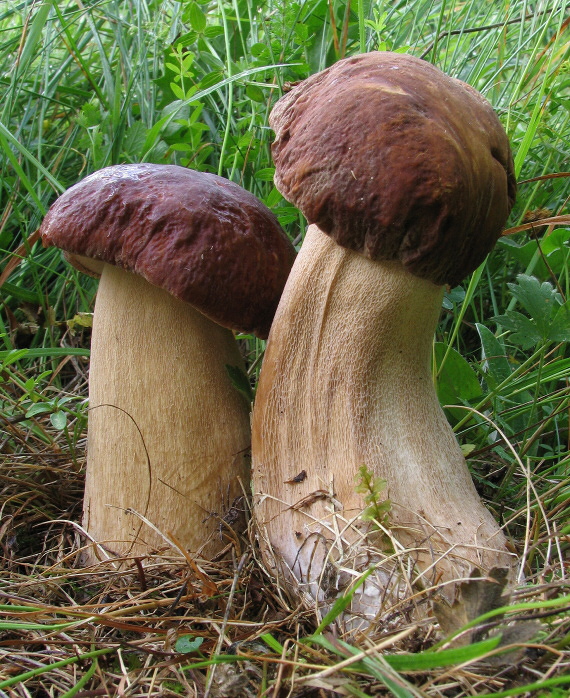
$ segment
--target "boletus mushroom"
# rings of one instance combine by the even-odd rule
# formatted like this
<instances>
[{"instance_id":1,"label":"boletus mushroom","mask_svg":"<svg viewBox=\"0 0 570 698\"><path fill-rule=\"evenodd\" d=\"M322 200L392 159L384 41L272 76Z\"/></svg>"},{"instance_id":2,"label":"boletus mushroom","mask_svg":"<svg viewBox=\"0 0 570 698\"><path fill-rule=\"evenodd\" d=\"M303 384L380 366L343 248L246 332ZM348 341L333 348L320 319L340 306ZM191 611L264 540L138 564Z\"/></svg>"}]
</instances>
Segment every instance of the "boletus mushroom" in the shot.
<instances>
[{"instance_id":1,"label":"boletus mushroom","mask_svg":"<svg viewBox=\"0 0 570 698\"><path fill-rule=\"evenodd\" d=\"M80 269L101 277L94 312L89 383L89 421L84 526L92 538L114 554L141 554L166 545L162 536L172 534L184 547L207 556L219 551L229 538L224 517L249 483L250 405L231 382L227 367L243 370L243 361L232 329L266 337L295 252L273 214L251 194L224 178L169 165L138 164L113 166L94 173L66 191L50 208L40 228L43 244L62 247L69 261ZM136 511L156 527L147 526ZM93 547L87 557L94 560Z\"/></svg>"},{"instance_id":2,"label":"boletus mushroom","mask_svg":"<svg viewBox=\"0 0 570 698\"><path fill-rule=\"evenodd\" d=\"M431 371L432 342L446 284L454 285L475 269L491 250L514 203L516 186L508 138L489 103L474 89L418 58L387 52L376 52L346 59L300 83L277 103L269 120L276 134L273 150L276 186L306 217L310 224L283 294L270 333L254 407L252 447L255 514L266 566L286 580L297 596L325 605L345 590L374 562L378 566L353 596L352 611L369 619L381 611L383 602L411 591L397 583L399 554L405 549L424 588L436 583L452 598L456 579L466 578L474 567L484 572L514 564L501 529L479 498L456 439L439 404ZM395 549L386 548L381 528L360 516L366 503L356 487L361 467L387 483L379 499L389 498L391 508L385 524Z\"/></svg>"}]
</instances>

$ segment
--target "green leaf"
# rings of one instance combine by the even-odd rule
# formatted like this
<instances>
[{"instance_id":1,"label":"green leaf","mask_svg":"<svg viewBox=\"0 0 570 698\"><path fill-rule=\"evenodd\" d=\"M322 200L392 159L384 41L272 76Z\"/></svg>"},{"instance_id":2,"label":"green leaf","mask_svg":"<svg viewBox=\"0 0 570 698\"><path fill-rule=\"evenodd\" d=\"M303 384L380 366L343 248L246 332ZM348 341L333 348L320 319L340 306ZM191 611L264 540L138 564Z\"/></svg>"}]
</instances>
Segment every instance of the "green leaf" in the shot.
<instances>
[{"instance_id":1,"label":"green leaf","mask_svg":"<svg viewBox=\"0 0 570 698\"><path fill-rule=\"evenodd\" d=\"M437 387L438 397L442 405L463 404L480 396L482 391L476 373L466 360L455 349L448 347L443 343L439 342L434 345L435 360L438 368L447 352L446 360L441 373L438 378ZM463 410L460 415L463 416Z\"/></svg>"},{"instance_id":2,"label":"green leaf","mask_svg":"<svg viewBox=\"0 0 570 698\"><path fill-rule=\"evenodd\" d=\"M507 690L494 693L486 693L487 698L505 698L513 696L536 695L536 698L568 698L568 690L559 691L556 689L538 694L535 691L547 689L557 685L570 684L570 676L560 676L549 679L541 679L535 683L521 685Z\"/></svg>"},{"instance_id":3,"label":"green leaf","mask_svg":"<svg viewBox=\"0 0 570 698\"><path fill-rule=\"evenodd\" d=\"M547 237L543 237L539 243L542 254L539 258L537 240L531 240L525 244L521 245L508 236L499 240L498 247L502 247L508 250L509 254L526 268L533 263L533 273L541 279L547 279L552 272L557 276L567 268L570 251L568 245L570 240L570 228L560 228L555 230ZM546 258L547 266L542 256Z\"/></svg>"},{"instance_id":4,"label":"green leaf","mask_svg":"<svg viewBox=\"0 0 570 698\"><path fill-rule=\"evenodd\" d=\"M187 152L194 151L194 149L191 144L185 143L175 143L170 145L170 150L174 151L183 152Z\"/></svg>"},{"instance_id":5,"label":"green leaf","mask_svg":"<svg viewBox=\"0 0 570 698\"><path fill-rule=\"evenodd\" d=\"M197 636L197 637L190 635L183 635L176 639L175 648L176 652L185 654L193 652L199 649L203 642L205 638Z\"/></svg>"},{"instance_id":6,"label":"green leaf","mask_svg":"<svg viewBox=\"0 0 570 698\"><path fill-rule=\"evenodd\" d=\"M206 89L211 87L217 84L223 80L223 73L219 71L212 71L206 74L201 80L200 85L200 89Z\"/></svg>"},{"instance_id":7,"label":"green leaf","mask_svg":"<svg viewBox=\"0 0 570 698\"><path fill-rule=\"evenodd\" d=\"M561 227L556 229L546 237L541 240L540 245L543 253L548 257L550 267L551 265L552 253L556 251L564 251L566 258L570 250L568 246L570 243L570 228L565 228Z\"/></svg>"},{"instance_id":8,"label":"green leaf","mask_svg":"<svg viewBox=\"0 0 570 698\"><path fill-rule=\"evenodd\" d=\"M186 97L184 90L178 85L174 82L170 82L170 87L173 93L178 99L182 100Z\"/></svg>"},{"instance_id":9,"label":"green leaf","mask_svg":"<svg viewBox=\"0 0 570 698\"><path fill-rule=\"evenodd\" d=\"M60 410L59 411L53 412L50 416L50 421L52 425L55 429L59 431L63 431L67 424L67 414Z\"/></svg>"},{"instance_id":10,"label":"green leaf","mask_svg":"<svg viewBox=\"0 0 570 698\"><path fill-rule=\"evenodd\" d=\"M265 103L266 99L265 95L262 89L256 85L248 84L246 87L246 95L252 100L259 103Z\"/></svg>"},{"instance_id":11,"label":"green leaf","mask_svg":"<svg viewBox=\"0 0 570 698\"><path fill-rule=\"evenodd\" d=\"M474 661L496 648L500 644L501 638L501 634L491 638L465 646L436 652L423 652L415 654L401 655L388 655L386 658L391 667L399 671L427 670L439 667L465 663L466 662Z\"/></svg>"},{"instance_id":12,"label":"green leaf","mask_svg":"<svg viewBox=\"0 0 570 698\"><path fill-rule=\"evenodd\" d=\"M263 181L273 181L274 176L275 172L275 167L269 167L258 170L255 175L256 179Z\"/></svg>"},{"instance_id":13,"label":"green leaf","mask_svg":"<svg viewBox=\"0 0 570 698\"><path fill-rule=\"evenodd\" d=\"M88 129L89 128L94 127L100 124L102 119L100 107L98 105L88 102L82 106L81 112L76 119L77 123L84 128Z\"/></svg>"},{"instance_id":14,"label":"green leaf","mask_svg":"<svg viewBox=\"0 0 570 698\"><path fill-rule=\"evenodd\" d=\"M509 337L509 340L525 349L529 349L539 343L543 338L536 325L533 321L520 313L516 311L509 310L503 315L497 316L493 318L498 324L512 333Z\"/></svg>"},{"instance_id":15,"label":"green leaf","mask_svg":"<svg viewBox=\"0 0 570 698\"><path fill-rule=\"evenodd\" d=\"M224 28L221 26L211 26L206 28L204 32L204 36L209 39L213 39L224 34Z\"/></svg>"},{"instance_id":16,"label":"green leaf","mask_svg":"<svg viewBox=\"0 0 570 698\"><path fill-rule=\"evenodd\" d=\"M22 359L31 359L61 356L82 356L87 357L91 354L89 349L64 347L48 347L44 348L38 348L15 350L0 351L0 360L2 360L4 366L15 361Z\"/></svg>"},{"instance_id":17,"label":"green leaf","mask_svg":"<svg viewBox=\"0 0 570 698\"><path fill-rule=\"evenodd\" d=\"M490 379L488 382L494 387L500 384L510 376L512 371L511 366L507 358L507 354L503 344L488 328L476 322L476 328L480 338L482 349L482 357L484 361L483 367L485 371Z\"/></svg>"},{"instance_id":18,"label":"green leaf","mask_svg":"<svg viewBox=\"0 0 570 698\"><path fill-rule=\"evenodd\" d=\"M251 55L256 58L269 58L270 55L268 47L263 43L259 42L253 44L250 48Z\"/></svg>"},{"instance_id":19,"label":"green leaf","mask_svg":"<svg viewBox=\"0 0 570 698\"><path fill-rule=\"evenodd\" d=\"M547 282L540 282L536 277L522 274L517 276L517 284L509 283L508 285L513 295L526 311L535 323L543 339L547 337L551 318L556 307L560 305L561 299L560 294Z\"/></svg>"},{"instance_id":20,"label":"green leaf","mask_svg":"<svg viewBox=\"0 0 570 698\"><path fill-rule=\"evenodd\" d=\"M294 27L295 36L299 44L303 44L301 43L306 42L309 36L309 26L303 23L297 22Z\"/></svg>"},{"instance_id":21,"label":"green leaf","mask_svg":"<svg viewBox=\"0 0 570 698\"><path fill-rule=\"evenodd\" d=\"M234 366L226 364L226 369L233 387L245 397L249 404L252 402L254 397L249 378L245 372L238 366Z\"/></svg>"},{"instance_id":22,"label":"green leaf","mask_svg":"<svg viewBox=\"0 0 570 698\"><path fill-rule=\"evenodd\" d=\"M180 47L184 48L191 45L195 43L199 35L194 31L190 31L185 33L178 36L174 43L174 48L178 48Z\"/></svg>"},{"instance_id":23,"label":"green leaf","mask_svg":"<svg viewBox=\"0 0 570 698\"><path fill-rule=\"evenodd\" d=\"M463 302L465 298L465 291L462 286L457 286L450 290L445 292L443 302L443 307L450 310L454 308L455 305Z\"/></svg>"},{"instance_id":24,"label":"green leaf","mask_svg":"<svg viewBox=\"0 0 570 698\"><path fill-rule=\"evenodd\" d=\"M37 293L23 288L11 282L5 281L2 285L2 290L4 294L13 296L26 302L41 304L41 301Z\"/></svg>"},{"instance_id":25,"label":"green leaf","mask_svg":"<svg viewBox=\"0 0 570 698\"><path fill-rule=\"evenodd\" d=\"M206 28L207 24L207 20L205 15L202 11L199 6L196 2L190 2L187 12L187 16L191 26L195 31L199 33L203 33Z\"/></svg>"},{"instance_id":26,"label":"green leaf","mask_svg":"<svg viewBox=\"0 0 570 698\"><path fill-rule=\"evenodd\" d=\"M491 638L464 646L455 648L437 651L425 651L416 653L394 654L384 654L380 656L396 671L422 671L474 661L500 646L501 636L500 634ZM357 654L360 650L341 640L333 643L323 636L316 634L307 639L318 644L344 658ZM351 666L353 670L358 670L361 666L361 661Z\"/></svg>"},{"instance_id":27,"label":"green leaf","mask_svg":"<svg viewBox=\"0 0 570 698\"><path fill-rule=\"evenodd\" d=\"M356 591L365 581L375 569L375 565L372 565L362 574L349 590L340 597L336 599L332 607L325 616L315 631L314 635L308 639L312 639L319 634L330 624L349 606Z\"/></svg>"},{"instance_id":28,"label":"green leaf","mask_svg":"<svg viewBox=\"0 0 570 698\"><path fill-rule=\"evenodd\" d=\"M280 192L274 187L272 189L265 199L265 203L267 207L271 209L277 205L283 198Z\"/></svg>"},{"instance_id":29,"label":"green leaf","mask_svg":"<svg viewBox=\"0 0 570 698\"><path fill-rule=\"evenodd\" d=\"M570 341L570 301L568 301L558 309L553 318L549 331L549 340L556 342L561 342Z\"/></svg>"},{"instance_id":30,"label":"green leaf","mask_svg":"<svg viewBox=\"0 0 570 698\"><path fill-rule=\"evenodd\" d=\"M74 663L78 663L87 659L101 656L117 650L114 647L97 650L82 654L76 654L63 660L53 662L19 674L4 680L0 681L0 690L16 684L22 684L29 679ZM69 623L65 624L61 624L52 628L49 626L42 626L43 631L52 629L60 631L65 627L73 626L77 623Z\"/></svg>"},{"instance_id":31,"label":"green leaf","mask_svg":"<svg viewBox=\"0 0 570 698\"><path fill-rule=\"evenodd\" d=\"M44 403L35 403L26 411L25 416L27 418L31 418L40 414L44 414L53 411L53 405Z\"/></svg>"},{"instance_id":32,"label":"green leaf","mask_svg":"<svg viewBox=\"0 0 570 698\"><path fill-rule=\"evenodd\" d=\"M259 637L269 646L271 650L278 654L282 654L283 650L283 646L269 633L265 633Z\"/></svg>"},{"instance_id":33,"label":"green leaf","mask_svg":"<svg viewBox=\"0 0 570 698\"><path fill-rule=\"evenodd\" d=\"M18 61L15 66L21 75L27 70L29 64L32 62L38 51L38 45L42 38L42 34L51 8L49 1L44 4L39 4L37 9L34 13L33 19L30 23L27 32L23 34L26 38L23 48L20 53Z\"/></svg>"},{"instance_id":34,"label":"green leaf","mask_svg":"<svg viewBox=\"0 0 570 698\"><path fill-rule=\"evenodd\" d=\"M124 140L124 150L126 154L136 160L136 159L142 150L146 137L147 130L145 126L141 121L137 121L129 127Z\"/></svg>"},{"instance_id":35,"label":"green leaf","mask_svg":"<svg viewBox=\"0 0 570 698\"><path fill-rule=\"evenodd\" d=\"M9 350L4 352L0 352L0 358L2 361L2 369L28 356L29 352L25 349L19 349L15 350Z\"/></svg>"}]
</instances>

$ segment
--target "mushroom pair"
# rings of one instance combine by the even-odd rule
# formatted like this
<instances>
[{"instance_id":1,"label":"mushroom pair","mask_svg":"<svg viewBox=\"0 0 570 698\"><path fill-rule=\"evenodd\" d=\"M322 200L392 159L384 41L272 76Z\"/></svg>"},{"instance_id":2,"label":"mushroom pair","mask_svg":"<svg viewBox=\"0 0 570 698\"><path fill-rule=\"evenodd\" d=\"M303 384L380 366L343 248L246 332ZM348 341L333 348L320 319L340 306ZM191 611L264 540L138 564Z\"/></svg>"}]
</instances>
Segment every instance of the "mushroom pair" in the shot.
<instances>
[{"instance_id":1,"label":"mushroom pair","mask_svg":"<svg viewBox=\"0 0 570 698\"><path fill-rule=\"evenodd\" d=\"M375 562L378 566L353 597L352 612L369 620L381 611L385 596L398 595L398 558L403 549L415 565L424 588L440 582L449 598L453 596L455 583L476 568L485 571L514 564L502 531L477 494L459 446L439 404L430 368L433 337L446 284L455 285L482 262L498 237L514 202L516 187L511 152L505 132L488 102L475 90L416 57L376 51L344 60L302 82L277 103L269 120L277 136L273 146L277 189L301 210L311 224L286 285L270 333L254 407L252 449L256 521L266 565L275 574L285 578L297 596L326 606L347 589ZM355 480L362 466L384 481L391 508L385 524L397 549L387 549L381 527L360 516L365 505Z\"/></svg>"},{"instance_id":2,"label":"mushroom pair","mask_svg":"<svg viewBox=\"0 0 570 698\"><path fill-rule=\"evenodd\" d=\"M101 276L94 313L89 384L90 402L84 524L91 538L115 554L142 554L165 545L163 536L173 535L183 546L211 557L228 537L223 519L237 498L249 489L250 404L231 382L229 371L244 366L232 329L266 336L294 256L294 249L271 212L251 194L224 178L175 166L140 164L109 167L93 174L65 192L51 207L40 228L43 244L61 247L70 262L85 272Z\"/></svg>"}]
</instances>

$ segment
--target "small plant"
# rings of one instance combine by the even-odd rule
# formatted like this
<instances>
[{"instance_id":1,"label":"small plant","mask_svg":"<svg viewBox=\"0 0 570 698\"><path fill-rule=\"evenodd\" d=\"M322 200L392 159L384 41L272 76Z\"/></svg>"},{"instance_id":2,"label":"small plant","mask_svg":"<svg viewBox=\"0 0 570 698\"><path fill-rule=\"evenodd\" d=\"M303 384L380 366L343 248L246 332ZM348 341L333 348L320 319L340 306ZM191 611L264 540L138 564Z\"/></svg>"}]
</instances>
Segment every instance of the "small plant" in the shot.
<instances>
[{"instance_id":1,"label":"small plant","mask_svg":"<svg viewBox=\"0 0 570 698\"><path fill-rule=\"evenodd\" d=\"M376 8L371 8L374 16L374 20L368 19L364 21L365 26L371 30L371 32L375 38L375 49L381 51L390 50L384 38L386 27L386 21L388 14L387 12L380 13Z\"/></svg>"},{"instance_id":2,"label":"small plant","mask_svg":"<svg viewBox=\"0 0 570 698\"><path fill-rule=\"evenodd\" d=\"M511 331L509 340L523 349L529 349L540 343L563 342L570 340L570 301L565 302L561 293L555 290L549 282L540 282L537 278L520 273L517 277L517 283L507 283L513 296L528 313L530 318L519 312L508 309L505 314L496 316L495 320L504 328Z\"/></svg>"},{"instance_id":3,"label":"small plant","mask_svg":"<svg viewBox=\"0 0 570 698\"><path fill-rule=\"evenodd\" d=\"M356 478L356 492L363 495L366 506L362 512L361 517L363 521L372 521L379 525L383 525L387 520L391 505L390 500L381 498L387 484L385 479L375 476L373 472L364 464L359 469Z\"/></svg>"}]
</instances>

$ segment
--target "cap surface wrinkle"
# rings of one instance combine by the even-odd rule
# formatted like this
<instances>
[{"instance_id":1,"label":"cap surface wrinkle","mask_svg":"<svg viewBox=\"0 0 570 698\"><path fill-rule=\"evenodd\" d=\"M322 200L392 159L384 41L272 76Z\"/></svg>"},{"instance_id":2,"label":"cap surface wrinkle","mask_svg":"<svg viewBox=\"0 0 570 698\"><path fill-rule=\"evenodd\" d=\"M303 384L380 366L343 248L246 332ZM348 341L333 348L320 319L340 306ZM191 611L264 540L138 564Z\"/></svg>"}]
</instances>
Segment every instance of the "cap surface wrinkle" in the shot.
<instances>
[{"instance_id":1,"label":"cap surface wrinkle","mask_svg":"<svg viewBox=\"0 0 570 698\"><path fill-rule=\"evenodd\" d=\"M399 259L410 272L438 284L457 283L481 263L499 236L514 201L516 188L512 155L505 131L488 101L469 85L448 76L432 65L412 56L387 52L374 52L345 59L300 83L276 103L269 122L277 134L272 150L276 168L275 183L280 192L340 245L378 260Z\"/></svg>"},{"instance_id":2,"label":"cap surface wrinkle","mask_svg":"<svg viewBox=\"0 0 570 698\"><path fill-rule=\"evenodd\" d=\"M54 245L64 250L68 259L83 271L100 272L101 263L108 263L141 275L150 283L164 289L180 300L190 303L217 323L238 331L254 332L261 337L266 337L295 254L293 247L270 210L252 195L234 183L214 175L171 165L138 164L113 166L94 173L69 189L52 205L41 226L40 233L45 246ZM98 260L99 264L88 263L87 258Z\"/></svg>"}]
</instances>

